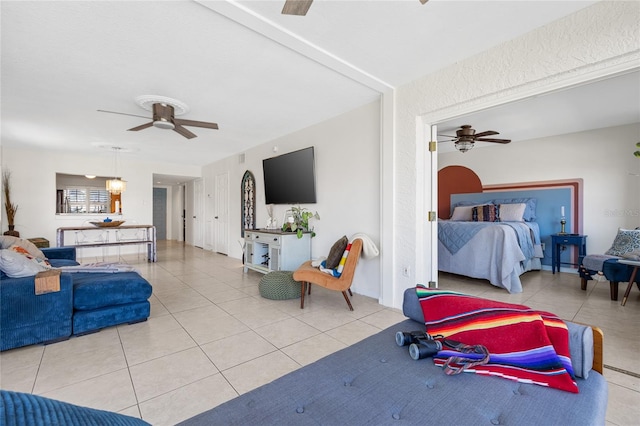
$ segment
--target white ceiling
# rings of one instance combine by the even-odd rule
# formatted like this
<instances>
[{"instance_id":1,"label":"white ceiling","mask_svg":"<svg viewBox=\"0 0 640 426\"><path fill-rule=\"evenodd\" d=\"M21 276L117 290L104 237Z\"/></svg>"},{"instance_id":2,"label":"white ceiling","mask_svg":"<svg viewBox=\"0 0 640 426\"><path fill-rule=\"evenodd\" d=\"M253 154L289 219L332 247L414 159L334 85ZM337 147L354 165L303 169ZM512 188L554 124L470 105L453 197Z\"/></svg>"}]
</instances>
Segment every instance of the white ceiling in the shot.
<instances>
[{"instance_id":1,"label":"white ceiling","mask_svg":"<svg viewBox=\"0 0 640 426\"><path fill-rule=\"evenodd\" d=\"M475 1L431 0L424 6L418 0L370 1L315 1L306 17L280 15L284 0L260 1L125 1L78 2L1 1L1 71L2 143L6 146L23 146L101 154L98 146L119 146L127 149L121 155L163 162L204 165L327 119L377 99L381 90L400 85L442 68L586 7L596 1ZM191 110L180 118L218 122L220 130L189 127L198 137L189 141L173 131L150 128L135 133L125 130L150 121L143 118L96 112L100 109L146 116L150 114L135 104L136 96L148 94L166 96L185 102ZM483 123L479 117L469 121L480 131L492 127L506 137L517 138L503 121Z\"/></svg>"},{"instance_id":2,"label":"white ceiling","mask_svg":"<svg viewBox=\"0 0 640 426\"><path fill-rule=\"evenodd\" d=\"M454 144L444 142L451 139L445 135L455 135L455 131L464 124L470 124L478 133L487 130L494 130L500 133L492 138L511 139L513 143L552 136L640 122L640 71L635 71L602 80L533 97L438 123L439 152L455 151ZM496 146L492 143L476 142L474 149L487 146Z\"/></svg>"}]
</instances>

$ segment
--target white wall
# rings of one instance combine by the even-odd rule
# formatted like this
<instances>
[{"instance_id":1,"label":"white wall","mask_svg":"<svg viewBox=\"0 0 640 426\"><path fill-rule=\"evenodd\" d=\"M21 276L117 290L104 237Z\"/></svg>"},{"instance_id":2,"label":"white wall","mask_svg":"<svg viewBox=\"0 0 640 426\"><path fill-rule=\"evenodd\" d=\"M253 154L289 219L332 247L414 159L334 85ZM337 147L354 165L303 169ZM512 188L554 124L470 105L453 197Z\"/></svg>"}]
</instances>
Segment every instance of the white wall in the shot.
<instances>
[{"instance_id":1,"label":"white wall","mask_svg":"<svg viewBox=\"0 0 640 426\"><path fill-rule=\"evenodd\" d=\"M16 229L24 238L45 237L55 246L57 228L65 226L79 226L87 219L96 220L96 215L55 215L56 189L55 173L80 174L90 173L101 176L109 176L114 174L112 153L96 150L96 155L82 155L65 153L57 151L14 149L3 146L2 159L3 169L10 169L12 176L12 199L19 207L16 217ZM200 167L174 164L144 162L134 156L128 157L123 154L119 156L119 172L127 183L127 189L122 195L123 220L134 220L142 224L153 223L152 203L153 173L162 174L192 176L200 176ZM3 223L6 223L6 212L2 209Z\"/></svg>"},{"instance_id":2,"label":"white wall","mask_svg":"<svg viewBox=\"0 0 640 426\"><path fill-rule=\"evenodd\" d=\"M603 253L611 246L618 227L633 228L640 226L640 159L634 158L633 153L640 134L640 123L546 138L490 147L476 148L464 154L456 151L439 155L439 168L454 165L465 166L475 171L483 185L582 178L583 182L583 232L588 235L587 244L588 253Z\"/></svg>"},{"instance_id":3,"label":"white wall","mask_svg":"<svg viewBox=\"0 0 640 426\"><path fill-rule=\"evenodd\" d=\"M319 124L275 140L245 152L245 162L241 165L237 155L207 166L203 171L204 180L212 180L218 173L229 172L229 256L241 258L240 238L241 214L240 184L245 171L250 170L256 178L256 223L259 228L265 228L268 216L265 204L262 159L312 146L315 148L317 203L302 206L319 213L321 220L312 220L317 235L312 241L312 257L326 256L332 244L343 235L350 236L359 231L369 235L375 243L380 244L380 102L375 102ZM380 258L360 260L352 288L354 292L377 298L380 293ZM276 205L273 212L281 225L284 213L288 206ZM212 208L206 212L207 220L211 220ZM214 182L206 182L206 188L213 188ZM277 152L272 151L277 146Z\"/></svg>"},{"instance_id":4,"label":"white wall","mask_svg":"<svg viewBox=\"0 0 640 426\"><path fill-rule=\"evenodd\" d=\"M415 285L419 280L416 276L404 277L397 265L416 265L419 261L431 266L431 252L420 248L425 233L415 231L423 228L425 207L416 203L422 196L425 187L431 184L430 178L424 179L420 175L424 167L423 155L427 140L417 140L416 123L436 124L428 120L438 116L443 120L471 112L473 107L532 95L555 83L579 77L585 80L606 74L610 70L628 69L640 66L640 29L637 18L640 13L640 2L613 2L605 1L594 5L438 72L424 77L398 88L396 96L395 175L396 180L393 199L382 201L399 206L393 223L383 222L383 226L392 226L396 242L391 280L384 283L393 287L393 300L383 300L383 304L400 307L404 289Z\"/></svg>"}]
</instances>

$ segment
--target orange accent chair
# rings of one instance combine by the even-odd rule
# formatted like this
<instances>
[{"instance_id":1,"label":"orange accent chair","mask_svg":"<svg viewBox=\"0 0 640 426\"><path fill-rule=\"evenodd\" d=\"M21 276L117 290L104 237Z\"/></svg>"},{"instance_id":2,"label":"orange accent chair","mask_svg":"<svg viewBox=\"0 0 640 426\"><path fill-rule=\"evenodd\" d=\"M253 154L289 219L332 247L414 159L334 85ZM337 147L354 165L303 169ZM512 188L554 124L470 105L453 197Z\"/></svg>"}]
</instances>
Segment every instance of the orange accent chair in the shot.
<instances>
[{"instance_id":1,"label":"orange accent chair","mask_svg":"<svg viewBox=\"0 0 640 426\"><path fill-rule=\"evenodd\" d=\"M296 270L293 274L293 279L301 283L301 301L300 308L304 309L304 300L306 291L310 296L311 290L311 284L315 284L331 290L342 292L350 310L354 310L347 294L347 290L352 297L353 295L350 289L356 268L362 249L362 239L356 239L353 242L340 277L335 277L327 273L320 271L319 268L311 266L311 261L307 261Z\"/></svg>"}]
</instances>

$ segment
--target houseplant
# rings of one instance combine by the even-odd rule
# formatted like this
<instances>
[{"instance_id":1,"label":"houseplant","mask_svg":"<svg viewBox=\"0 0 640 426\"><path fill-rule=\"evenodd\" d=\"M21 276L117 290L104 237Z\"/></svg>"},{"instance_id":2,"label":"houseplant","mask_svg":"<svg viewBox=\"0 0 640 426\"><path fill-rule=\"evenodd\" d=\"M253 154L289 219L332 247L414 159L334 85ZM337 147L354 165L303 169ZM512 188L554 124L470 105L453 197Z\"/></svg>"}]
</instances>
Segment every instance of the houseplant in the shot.
<instances>
[{"instance_id":1,"label":"houseplant","mask_svg":"<svg viewBox=\"0 0 640 426\"><path fill-rule=\"evenodd\" d=\"M18 209L18 205L11 202L11 188L10 184L11 176L11 171L5 170L2 175L2 182L5 199L5 208L7 216L9 230L3 234L19 237L19 233L14 230L15 225L14 222L16 213Z\"/></svg>"},{"instance_id":2,"label":"houseplant","mask_svg":"<svg viewBox=\"0 0 640 426\"><path fill-rule=\"evenodd\" d=\"M286 212L282 230L285 231L296 232L298 238L302 238L304 232L311 232L311 237L315 236L314 228L310 227L309 220L313 218L319 220L320 217L317 211L313 213L305 208L298 206L292 206L291 209Z\"/></svg>"}]
</instances>

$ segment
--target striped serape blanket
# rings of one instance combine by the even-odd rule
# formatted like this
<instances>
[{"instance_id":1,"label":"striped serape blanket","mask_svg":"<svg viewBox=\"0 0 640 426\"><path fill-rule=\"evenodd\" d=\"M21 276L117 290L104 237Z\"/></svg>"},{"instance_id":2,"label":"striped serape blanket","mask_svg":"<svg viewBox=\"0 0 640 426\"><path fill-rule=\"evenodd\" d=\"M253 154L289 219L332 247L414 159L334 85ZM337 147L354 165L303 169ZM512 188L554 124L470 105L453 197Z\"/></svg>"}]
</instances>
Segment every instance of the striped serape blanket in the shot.
<instances>
[{"instance_id":1,"label":"striped serape blanket","mask_svg":"<svg viewBox=\"0 0 640 426\"><path fill-rule=\"evenodd\" d=\"M466 372L506 378L522 382L546 386L574 393L578 393L570 358L568 329L565 323L554 314L535 310L522 305L511 304L470 296L455 292L429 289L417 287L416 291L424 314L426 329L430 335L440 337L470 345L483 345L488 349L490 356L488 363L467 368L463 365L457 366ZM463 353L446 347L434 356L434 363L442 367L452 357L470 358L475 354Z\"/></svg>"}]
</instances>

